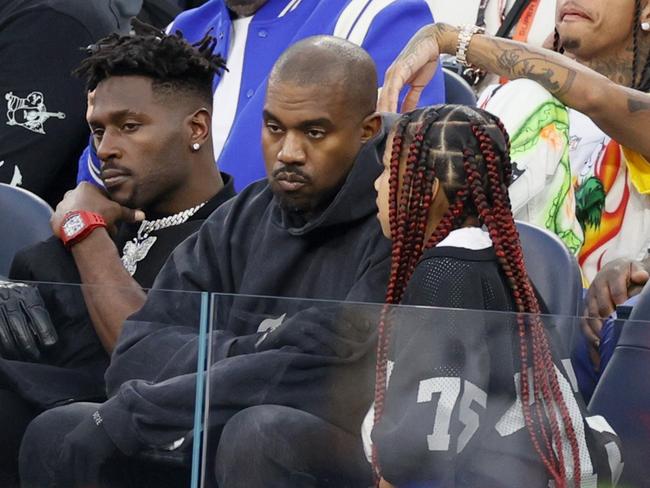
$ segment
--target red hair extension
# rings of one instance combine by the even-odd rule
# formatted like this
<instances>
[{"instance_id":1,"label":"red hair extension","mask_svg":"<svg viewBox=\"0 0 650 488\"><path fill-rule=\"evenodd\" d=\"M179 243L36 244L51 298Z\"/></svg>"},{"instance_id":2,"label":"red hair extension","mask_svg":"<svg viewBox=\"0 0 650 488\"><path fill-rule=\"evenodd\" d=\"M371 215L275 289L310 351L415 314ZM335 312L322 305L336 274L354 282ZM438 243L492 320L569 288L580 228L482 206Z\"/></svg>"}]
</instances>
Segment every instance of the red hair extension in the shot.
<instances>
[{"instance_id":1,"label":"red hair extension","mask_svg":"<svg viewBox=\"0 0 650 488\"><path fill-rule=\"evenodd\" d=\"M523 254L512 212L507 188L512 178L512 169L509 157L509 139L503 124L495 117L479 109L454 106L437 106L412 112L402 117L396 126L391 151L389 186L389 215L392 244L391 272L385 301L388 305L400 303L404 292L424 249L436 245L453 230L461 227L468 217L476 217L489 233L499 265L509 286L517 314L517 328L521 366L520 391L525 422L534 449L558 488L565 487L567 478L563 448L563 429L569 442L573 461L573 478L576 486L580 485L580 462L578 442L567 407L561 392L546 333L539 316L540 308L525 268ZM383 412L387 382L386 372L391 325L389 307L382 309L379 327L375 393L375 424L379 421ZM424 242L430 207L433 199L432 188L437 177L451 204L428 240ZM444 124L438 122L442 115L448 120L454 120L454 131L469 131L467 139L450 137L459 147L450 147L450 141L439 144L446 135ZM431 147L441 147L462 154L462 158L432 158ZM378 477L380 472L375 448L373 448L373 463ZM533 376L532 391L528 380L529 367ZM531 396L535 399L534 408L530 405ZM400 185L400 170L403 174Z\"/></svg>"}]
</instances>

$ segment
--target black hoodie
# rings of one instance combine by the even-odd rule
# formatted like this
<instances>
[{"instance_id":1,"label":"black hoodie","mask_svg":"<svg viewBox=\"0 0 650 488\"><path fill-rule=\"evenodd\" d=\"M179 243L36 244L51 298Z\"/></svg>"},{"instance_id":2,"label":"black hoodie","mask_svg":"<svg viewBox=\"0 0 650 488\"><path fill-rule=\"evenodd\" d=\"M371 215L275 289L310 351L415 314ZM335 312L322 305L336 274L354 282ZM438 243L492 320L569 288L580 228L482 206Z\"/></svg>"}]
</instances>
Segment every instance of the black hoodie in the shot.
<instances>
[{"instance_id":1,"label":"black hoodie","mask_svg":"<svg viewBox=\"0 0 650 488\"><path fill-rule=\"evenodd\" d=\"M209 383L211 395L209 425L215 437L229 418L242 408L263 404L280 404L302 409L356 434L372 398L374 375L374 353L378 306L267 298L286 297L353 302L383 302L389 269L390 243L382 235L376 215L374 181L380 173L385 136L384 130L362 148L346 180L331 204L319 215L300 227L292 227L291 220L277 203L266 181L258 181L218 209L194 236L177 248L161 271L144 307L126 322L106 377L110 399L98 409L107 433L123 452L132 453L147 447L164 446L186 435L193 427L199 327L200 294L195 291L217 292ZM282 324L270 332L263 331L270 318ZM170 289L195 293L170 294Z\"/></svg>"}]
</instances>

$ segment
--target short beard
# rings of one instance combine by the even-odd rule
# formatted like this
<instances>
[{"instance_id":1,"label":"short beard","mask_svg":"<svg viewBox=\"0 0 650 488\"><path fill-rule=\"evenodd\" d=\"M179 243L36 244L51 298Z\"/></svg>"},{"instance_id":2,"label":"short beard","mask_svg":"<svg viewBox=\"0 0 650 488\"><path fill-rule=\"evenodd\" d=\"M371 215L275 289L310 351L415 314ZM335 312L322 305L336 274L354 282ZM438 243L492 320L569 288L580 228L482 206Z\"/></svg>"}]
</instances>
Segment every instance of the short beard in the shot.
<instances>
[{"instance_id":1,"label":"short beard","mask_svg":"<svg viewBox=\"0 0 650 488\"><path fill-rule=\"evenodd\" d=\"M274 197L277 203L281 209L289 213L299 215L303 215L311 213L313 210L313 206L308 204L305 202L301 205L297 203L292 199L281 193L274 193Z\"/></svg>"},{"instance_id":2,"label":"short beard","mask_svg":"<svg viewBox=\"0 0 650 488\"><path fill-rule=\"evenodd\" d=\"M331 204L340 190L340 187L321 193L310 201L303 201L299 203L287 196L279 192L273 192L275 200L280 207L290 218L294 223L303 221L303 224L313 219L328 208Z\"/></svg>"},{"instance_id":3,"label":"short beard","mask_svg":"<svg viewBox=\"0 0 650 488\"><path fill-rule=\"evenodd\" d=\"M263 6L268 0L226 0L226 4L229 9L239 16L245 17L253 14Z\"/></svg>"},{"instance_id":4,"label":"short beard","mask_svg":"<svg viewBox=\"0 0 650 488\"><path fill-rule=\"evenodd\" d=\"M581 40L579 39L568 39L566 40L562 39L562 46L565 50L572 51L579 49L581 46Z\"/></svg>"},{"instance_id":5,"label":"short beard","mask_svg":"<svg viewBox=\"0 0 650 488\"><path fill-rule=\"evenodd\" d=\"M300 218L305 220L309 220L310 215L311 217L311 212L304 208L295 205L290 202L283 200L279 200L278 204L283 211L292 216L292 218Z\"/></svg>"}]
</instances>

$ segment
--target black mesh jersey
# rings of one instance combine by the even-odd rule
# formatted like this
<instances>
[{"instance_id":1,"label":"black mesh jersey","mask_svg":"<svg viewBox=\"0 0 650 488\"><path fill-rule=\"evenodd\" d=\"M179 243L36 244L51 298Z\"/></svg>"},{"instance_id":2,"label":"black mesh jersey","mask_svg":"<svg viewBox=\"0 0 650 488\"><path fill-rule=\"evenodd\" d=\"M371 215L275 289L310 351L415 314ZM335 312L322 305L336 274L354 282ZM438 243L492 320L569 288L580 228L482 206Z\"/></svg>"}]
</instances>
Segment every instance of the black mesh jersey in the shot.
<instances>
[{"instance_id":1,"label":"black mesh jersey","mask_svg":"<svg viewBox=\"0 0 650 488\"><path fill-rule=\"evenodd\" d=\"M549 477L535 451L524 423L519 393L519 344L514 313L502 313L513 310L514 304L492 247L478 250L455 247L436 247L425 252L406 289L402 304L445 308L396 307L391 316L392 334L389 356L389 383L383 416L373 430L372 439L378 450L383 477L397 486L474 487L549 487ZM564 397L578 436L581 458L582 486L611 486L612 480L620 475L621 452L617 438L603 417L586 418L584 404L579 395L570 362L559 348L552 320L545 320ZM568 471L572 473L569 446L566 441L564 456Z\"/></svg>"}]
</instances>

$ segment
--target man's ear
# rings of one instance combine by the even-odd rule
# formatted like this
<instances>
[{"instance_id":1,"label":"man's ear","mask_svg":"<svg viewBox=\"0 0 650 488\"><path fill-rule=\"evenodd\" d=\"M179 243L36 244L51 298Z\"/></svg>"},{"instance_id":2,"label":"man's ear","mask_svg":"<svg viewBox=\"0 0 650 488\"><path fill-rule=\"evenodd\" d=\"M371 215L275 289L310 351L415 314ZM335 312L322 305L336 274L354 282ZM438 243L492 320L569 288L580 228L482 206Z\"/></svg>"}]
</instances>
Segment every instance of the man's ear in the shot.
<instances>
[{"instance_id":1,"label":"man's ear","mask_svg":"<svg viewBox=\"0 0 650 488\"><path fill-rule=\"evenodd\" d=\"M188 116L187 120L190 132L190 136L189 147L196 143L202 146L207 142L210 136L211 126L211 114L208 108L203 107Z\"/></svg>"},{"instance_id":2,"label":"man's ear","mask_svg":"<svg viewBox=\"0 0 650 488\"><path fill-rule=\"evenodd\" d=\"M379 113L375 112L367 116L362 122L362 135L361 142L365 143L376 135L377 135L380 130L382 125L382 121L381 117Z\"/></svg>"}]
</instances>

